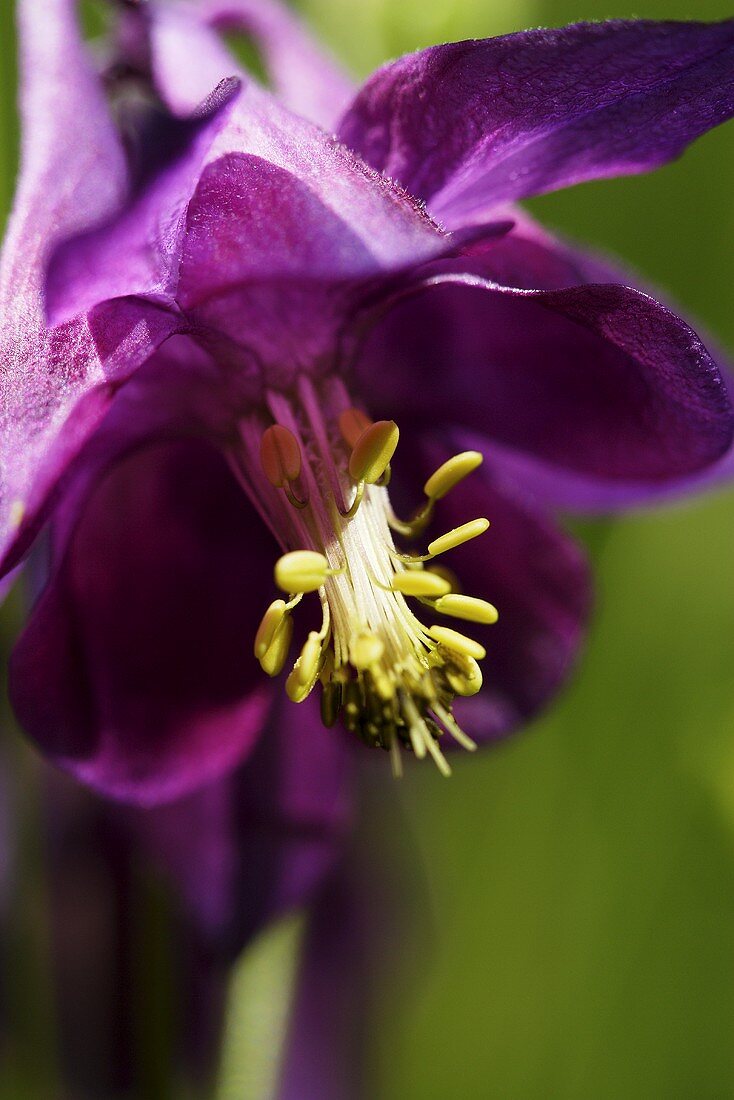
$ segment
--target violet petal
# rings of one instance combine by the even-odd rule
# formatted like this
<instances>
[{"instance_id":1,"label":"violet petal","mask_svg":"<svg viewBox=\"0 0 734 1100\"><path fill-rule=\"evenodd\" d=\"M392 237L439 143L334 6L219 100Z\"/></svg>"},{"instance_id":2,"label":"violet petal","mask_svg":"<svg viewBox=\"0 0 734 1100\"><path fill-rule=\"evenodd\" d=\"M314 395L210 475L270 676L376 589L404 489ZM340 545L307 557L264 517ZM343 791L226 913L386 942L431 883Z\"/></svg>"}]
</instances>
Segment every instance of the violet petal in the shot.
<instances>
[{"instance_id":1,"label":"violet petal","mask_svg":"<svg viewBox=\"0 0 734 1100\"><path fill-rule=\"evenodd\" d=\"M273 0L197 0L192 4L178 7L150 4L149 15L154 77L165 70L170 75L164 81L179 113L191 111L222 79L233 75L244 77L239 63L216 32L240 32L250 36L261 53L273 91L286 106L316 123L331 128L347 105L354 91L353 83L335 61L316 42L288 7ZM189 64L193 52L197 56L197 65Z\"/></svg>"},{"instance_id":2,"label":"violet petal","mask_svg":"<svg viewBox=\"0 0 734 1100\"><path fill-rule=\"evenodd\" d=\"M3 368L0 395L0 436L3 460L0 490L0 554L16 538L20 518L32 523L32 512L83 437L94 427L104 407L104 397L83 401L109 377L84 320L77 320L52 334L46 333L43 302L44 266L55 241L99 220L117 206L127 186L127 172L122 151L101 87L81 43L71 0L26 0L19 8L21 46L23 142L21 174L0 262L0 359ZM78 410L79 414L73 427L67 420ZM142 345L136 351L140 358L148 353ZM66 442L58 441L63 426ZM53 461L48 455L56 447Z\"/></svg>"},{"instance_id":3,"label":"violet petal","mask_svg":"<svg viewBox=\"0 0 734 1100\"><path fill-rule=\"evenodd\" d=\"M528 31L492 39L440 45L405 57L382 68L367 81L339 125L338 136L376 168L428 203L433 214L451 228L482 218L497 203L576 184L586 180L648 171L678 156L691 141L731 116L734 109L734 20L714 24L640 21L585 22L560 29Z\"/></svg>"},{"instance_id":4,"label":"violet petal","mask_svg":"<svg viewBox=\"0 0 734 1100\"><path fill-rule=\"evenodd\" d=\"M112 797L145 805L173 799L225 772L250 751L262 727L270 692L250 648L262 612L261 593L270 587L273 547L220 456L203 443L177 442L141 450L115 468L91 495L77 527L55 562L52 574L11 657L10 694L21 724L56 762L83 781Z\"/></svg>"},{"instance_id":5,"label":"violet petal","mask_svg":"<svg viewBox=\"0 0 734 1100\"><path fill-rule=\"evenodd\" d=\"M436 416L566 470L611 482L642 481L663 483L699 471L726 452L732 437L732 410L720 372L697 336L682 320L647 294L619 285L587 285L547 291L521 290L499 286L472 273L484 263L460 258L412 297L397 303L374 330L356 365L357 374L374 395L375 411L402 421L435 421ZM511 236L496 241L491 247L502 249Z\"/></svg>"}]
</instances>

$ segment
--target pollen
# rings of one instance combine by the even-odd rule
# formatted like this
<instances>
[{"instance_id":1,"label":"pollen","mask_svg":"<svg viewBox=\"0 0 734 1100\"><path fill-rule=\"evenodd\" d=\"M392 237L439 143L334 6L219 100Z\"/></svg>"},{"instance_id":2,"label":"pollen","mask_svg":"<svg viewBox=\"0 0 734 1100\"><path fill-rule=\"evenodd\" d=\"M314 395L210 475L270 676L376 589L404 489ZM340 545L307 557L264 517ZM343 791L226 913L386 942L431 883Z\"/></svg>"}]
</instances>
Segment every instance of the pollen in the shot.
<instances>
[{"instance_id":1,"label":"pollen","mask_svg":"<svg viewBox=\"0 0 734 1100\"><path fill-rule=\"evenodd\" d=\"M274 568L275 585L288 596L271 601L254 636L254 654L267 674L274 677L287 667L302 600L320 605L321 626L304 634L284 685L288 698L298 704L318 690L324 726L340 723L369 746L387 750L395 776L402 774L402 753L431 759L443 776L451 773L442 746L451 740L470 752L476 745L453 718L453 699L472 696L481 689L485 646L468 635L432 620L447 616L484 628L498 620L497 609L489 602L463 593L453 573L431 560L485 533L490 522L479 516L433 539L423 553L396 547L394 537L419 538L439 501L480 466L481 453L466 451L443 462L424 484L424 500L407 522L395 517L387 487L399 443L399 428L393 420L373 420L349 400L341 382L317 384L301 378L296 394L268 393L267 411L240 423L241 444L231 463L248 490L257 489L256 503L284 549Z\"/></svg>"}]
</instances>

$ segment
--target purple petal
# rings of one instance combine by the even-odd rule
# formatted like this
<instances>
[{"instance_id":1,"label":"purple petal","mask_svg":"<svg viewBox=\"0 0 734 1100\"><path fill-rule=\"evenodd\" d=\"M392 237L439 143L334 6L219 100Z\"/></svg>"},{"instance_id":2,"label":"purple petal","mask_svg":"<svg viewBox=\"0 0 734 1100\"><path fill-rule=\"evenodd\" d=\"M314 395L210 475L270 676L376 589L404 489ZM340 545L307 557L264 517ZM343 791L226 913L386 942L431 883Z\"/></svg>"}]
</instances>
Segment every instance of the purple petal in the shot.
<instances>
[{"instance_id":1,"label":"purple petal","mask_svg":"<svg viewBox=\"0 0 734 1100\"><path fill-rule=\"evenodd\" d=\"M503 478L513 486L513 491L542 507L590 513L611 511L649 503L661 502L677 496L727 483L734 472L734 448L730 447L722 458L698 474L664 481L607 480L562 468L517 450L500 447L497 442L478 436L465 438L464 446L491 453L494 467L501 466ZM535 289L573 286L585 282L617 282L649 292L649 287L640 277L605 257L588 252L556 238L536 224L526 215L515 212L518 232L495 248L472 244L468 251L475 257L481 255L483 269L495 282ZM734 373L722 366L721 373L731 399L734 394ZM713 349L718 364L725 364L725 356Z\"/></svg>"},{"instance_id":2,"label":"purple petal","mask_svg":"<svg viewBox=\"0 0 734 1100\"><path fill-rule=\"evenodd\" d=\"M206 941L226 956L233 957L266 924L292 908L308 902L338 858L351 824L351 755L344 731L324 729L317 706L310 701L297 707L284 700L276 706L270 722L252 755L238 771L176 802L150 810L132 812L132 823L139 831L145 847L173 881L182 900L186 914Z\"/></svg>"},{"instance_id":3,"label":"purple petal","mask_svg":"<svg viewBox=\"0 0 734 1100\"><path fill-rule=\"evenodd\" d=\"M698 337L681 319L646 294L620 285L571 286L561 290L529 291L501 287L471 273L487 267L485 258L452 260L453 272L439 275L414 298L397 304L372 334L356 367L378 413L409 421L441 419L484 435L503 446L570 471L612 483L639 481L665 483L703 469L726 452L732 437L732 412L721 375ZM508 254L510 235L487 246Z\"/></svg>"},{"instance_id":4,"label":"purple petal","mask_svg":"<svg viewBox=\"0 0 734 1100\"><path fill-rule=\"evenodd\" d=\"M513 495L495 471L490 455L481 470L459 485L442 501L436 516L442 532L481 515L491 521L487 534L453 551L446 563L455 571L464 593L487 599L499 609L499 621L489 628L440 617L441 622L477 638L487 649L487 658L482 664L485 685L478 696L456 702L455 713L468 734L478 741L494 740L525 724L558 692L572 667L582 641L591 604L591 577L582 550L543 513ZM436 447L426 450L425 469L436 467L449 453Z\"/></svg>"},{"instance_id":5,"label":"purple petal","mask_svg":"<svg viewBox=\"0 0 734 1100\"><path fill-rule=\"evenodd\" d=\"M338 135L369 163L428 203L433 214L452 228L481 218L497 203L572 185L586 180L648 171L678 156L690 142L734 113L734 20L717 24L617 21L519 33L495 39L447 44L409 55L381 69L368 80L340 124Z\"/></svg>"},{"instance_id":6,"label":"purple petal","mask_svg":"<svg viewBox=\"0 0 734 1100\"><path fill-rule=\"evenodd\" d=\"M262 54L274 92L286 106L314 122L329 128L333 126L353 95L353 83L337 64L311 37L296 17L285 5L267 0L197 0L194 4L179 8L150 5L151 37L154 75L165 71L164 83L174 97L176 109L183 114L190 111L223 79L233 75L244 76L237 61L216 32L239 31L250 35ZM193 54L198 59L195 66L189 62Z\"/></svg>"},{"instance_id":7,"label":"purple petal","mask_svg":"<svg viewBox=\"0 0 734 1100\"><path fill-rule=\"evenodd\" d=\"M143 295L164 305L172 305L175 297L187 206L215 138L224 123L239 88L235 81L219 86L189 122L169 119L169 130L174 132L175 144L171 156L144 186L132 195L126 207L107 225L93 228L58 248L49 266L47 286L47 306L51 324L58 324L109 299Z\"/></svg>"},{"instance_id":8,"label":"purple petal","mask_svg":"<svg viewBox=\"0 0 734 1100\"><path fill-rule=\"evenodd\" d=\"M3 368L0 395L0 446L2 473L0 488L0 554L15 537L20 510L29 519L37 501L62 468L79 441L97 422L105 401L93 395L109 373L102 364L85 321L78 320L51 334L45 331L43 288L44 266L55 241L100 219L118 204L127 184L124 157L99 84L80 41L71 2L28 0L20 5L23 143L21 175L0 263L0 359ZM79 413L73 426L66 422L74 411ZM56 455L50 462L49 451L56 445Z\"/></svg>"},{"instance_id":9,"label":"purple petal","mask_svg":"<svg viewBox=\"0 0 734 1100\"><path fill-rule=\"evenodd\" d=\"M181 442L147 448L119 464L91 495L78 526L55 563L51 578L18 642L11 661L11 696L20 722L53 760L88 784L113 797L143 805L173 799L231 769L255 744L267 711L270 689L251 653L252 641L262 610L262 593L270 588L272 563L270 540L219 455L201 443Z\"/></svg>"},{"instance_id":10,"label":"purple petal","mask_svg":"<svg viewBox=\"0 0 734 1100\"><path fill-rule=\"evenodd\" d=\"M448 242L408 203L376 179L363 174L357 164L332 164L331 195L319 195L311 183L262 158L232 153L207 166L189 207L186 237L181 263L178 302L199 333L208 330L213 341L225 333L233 347L243 347L269 370L270 384L296 367L323 363L336 354L337 334L374 277L398 271L445 249ZM223 362L233 352L217 345L216 357Z\"/></svg>"}]
</instances>

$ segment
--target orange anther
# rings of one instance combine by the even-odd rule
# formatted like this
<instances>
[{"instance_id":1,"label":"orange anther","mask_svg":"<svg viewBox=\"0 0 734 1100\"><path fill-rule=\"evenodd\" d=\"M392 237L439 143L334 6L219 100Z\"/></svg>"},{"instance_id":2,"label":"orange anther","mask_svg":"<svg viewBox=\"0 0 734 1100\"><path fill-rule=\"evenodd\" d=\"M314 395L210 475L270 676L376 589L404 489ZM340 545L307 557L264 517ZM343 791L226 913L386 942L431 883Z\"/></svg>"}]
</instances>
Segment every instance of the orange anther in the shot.
<instances>
[{"instance_id":1,"label":"orange anther","mask_svg":"<svg viewBox=\"0 0 734 1100\"><path fill-rule=\"evenodd\" d=\"M261 464L267 478L274 487L281 488L298 478L301 470L301 451L298 441L290 430L279 424L274 424L264 432L261 440L260 453Z\"/></svg>"},{"instance_id":2,"label":"orange anther","mask_svg":"<svg viewBox=\"0 0 734 1100\"><path fill-rule=\"evenodd\" d=\"M338 419L339 430L344 440L350 448L353 448L360 436L372 423L371 419L363 412L356 407L352 407L345 410L341 413Z\"/></svg>"}]
</instances>

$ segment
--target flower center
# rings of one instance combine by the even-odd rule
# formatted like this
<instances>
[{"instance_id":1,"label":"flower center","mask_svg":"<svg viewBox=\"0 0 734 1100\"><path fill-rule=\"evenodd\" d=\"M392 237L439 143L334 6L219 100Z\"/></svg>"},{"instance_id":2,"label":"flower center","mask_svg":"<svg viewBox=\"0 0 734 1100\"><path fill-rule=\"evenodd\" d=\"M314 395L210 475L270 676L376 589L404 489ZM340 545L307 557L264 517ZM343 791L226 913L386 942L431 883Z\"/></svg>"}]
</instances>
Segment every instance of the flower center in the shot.
<instances>
[{"instance_id":1,"label":"flower center","mask_svg":"<svg viewBox=\"0 0 734 1100\"><path fill-rule=\"evenodd\" d=\"M401 747L422 758L430 754L443 774L451 772L438 742L447 733L469 751L476 747L451 714L454 697L474 695L483 683L478 661L486 655L482 645L447 625L423 625L408 600L436 613L483 624L496 622L498 611L485 601L456 593L452 573L433 562L439 555L483 533L490 524L485 518L474 519L432 541L424 554L406 554L397 550L393 535L418 538L430 520L436 503L483 461L479 452L464 452L443 463L424 484L425 501L408 522L398 519L392 510L387 487L400 432L393 421L374 422L353 405L340 379L317 382L301 377L295 396L269 391L263 409L239 423L241 444L231 456L234 471L286 552L275 564L275 583L287 597L274 600L266 610L255 639L255 654L266 674L277 676L288 660L294 629L293 612L307 593L316 593L321 605L321 626L309 632L285 684L292 701L301 703L320 683L322 719L330 727L339 719L369 745L389 750L395 774L401 773Z\"/></svg>"}]
</instances>

